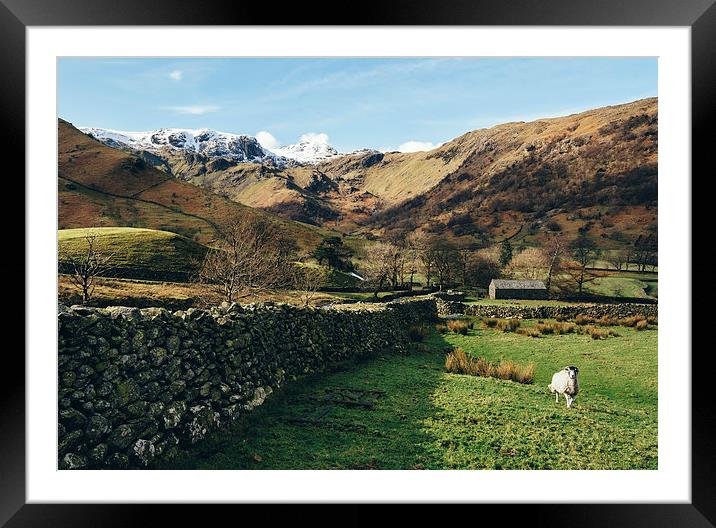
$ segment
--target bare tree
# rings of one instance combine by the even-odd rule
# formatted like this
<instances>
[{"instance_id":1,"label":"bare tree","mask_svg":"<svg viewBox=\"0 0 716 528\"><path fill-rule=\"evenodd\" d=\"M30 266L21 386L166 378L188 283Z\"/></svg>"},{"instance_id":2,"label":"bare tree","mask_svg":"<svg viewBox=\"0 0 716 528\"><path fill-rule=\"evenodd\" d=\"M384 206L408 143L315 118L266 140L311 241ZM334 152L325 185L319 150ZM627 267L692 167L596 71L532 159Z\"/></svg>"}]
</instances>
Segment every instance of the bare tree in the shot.
<instances>
[{"instance_id":1,"label":"bare tree","mask_svg":"<svg viewBox=\"0 0 716 528\"><path fill-rule=\"evenodd\" d=\"M420 260L426 279L426 286L430 288L434 276L436 265L437 251L432 246L432 245L427 243L420 252Z\"/></svg>"},{"instance_id":2,"label":"bare tree","mask_svg":"<svg viewBox=\"0 0 716 528\"><path fill-rule=\"evenodd\" d=\"M418 264L422 254L427 244L427 238L422 232L414 231L406 239L407 243L406 258L407 271L409 274L409 288L411 291L413 287L414 277L418 270Z\"/></svg>"},{"instance_id":3,"label":"bare tree","mask_svg":"<svg viewBox=\"0 0 716 528\"><path fill-rule=\"evenodd\" d=\"M584 286L589 283L605 275L594 270L590 269L576 261L568 261L563 263L561 269L571 286L576 287L577 294L582 295L583 293Z\"/></svg>"},{"instance_id":4,"label":"bare tree","mask_svg":"<svg viewBox=\"0 0 716 528\"><path fill-rule=\"evenodd\" d=\"M384 242L380 242L370 246L366 252L366 257L363 271L367 282L372 288L374 293L374 297L377 298L378 294L391 279L395 269L395 256L397 249L394 245Z\"/></svg>"},{"instance_id":5,"label":"bare tree","mask_svg":"<svg viewBox=\"0 0 716 528\"><path fill-rule=\"evenodd\" d=\"M507 276L518 279L542 280L546 278L548 273L550 262L548 257L542 249L532 247L528 247L516 254L505 268L504 272Z\"/></svg>"},{"instance_id":6,"label":"bare tree","mask_svg":"<svg viewBox=\"0 0 716 528\"><path fill-rule=\"evenodd\" d=\"M459 253L455 245L450 241L438 239L431 244L430 250L434 253L435 257L434 261L439 290L442 291L443 287L450 284L454 279L456 270L459 269Z\"/></svg>"},{"instance_id":7,"label":"bare tree","mask_svg":"<svg viewBox=\"0 0 716 528\"><path fill-rule=\"evenodd\" d=\"M554 234L547 242L543 249L549 261L549 262L545 284L547 292L550 292L554 276L559 272L561 263L563 248L562 242L560 234Z\"/></svg>"},{"instance_id":8,"label":"bare tree","mask_svg":"<svg viewBox=\"0 0 716 528\"><path fill-rule=\"evenodd\" d=\"M629 255L627 251L619 249L621 250L613 250L609 255L609 263L617 270L628 269Z\"/></svg>"},{"instance_id":9,"label":"bare tree","mask_svg":"<svg viewBox=\"0 0 716 528\"><path fill-rule=\"evenodd\" d=\"M207 252L196 278L197 282L220 294L227 302L233 302L238 296L253 295L270 290L289 287L291 283L291 272L295 246L280 231L276 223L260 217L251 218L243 217L232 222L221 230L220 238Z\"/></svg>"},{"instance_id":10,"label":"bare tree","mask_svg":"<svg viewBox=\"0 0 716 528\"><path fill-rule=\"evenodd\" d=\"M486 257L479 253L472 253L467 262L464 283L467 286L487 288L491 280L500 277L501 270L497 261Z\"/></svg>"},{"instance_id":11,"label":"bare tree","mask_svg":"<svg viewBox=\"0 0 716 528\"><path fill-rule=\"evenodd\" d=\"M658 264L658 245L656 236L652 233L640 234L634 242L632 252L632 257L634 264L636 264L638 271L646 271L647 266L651 266L654 270Z\"/></svg>"},{"instance_id":12,"label":"bare tree","mask_svg":"<svg viewBox=\"0 0 716 528\"><path fill-rule=\"evenodd\" d=\"M578 293L582 295L584 284L597 278L600 275L588 269L588 268L600 254L600 250L596 245L593 240L586 235L582 234L577 237L572 243L570 248L573 260L567 263L563 266L563 270L572 280L576 284Z\"/></svg>"},{"instance_id":13,"label":"bare tree","mask_svg":"<svg viewBox=\"0 0 716 528\"><path fill-rule=\"evenodd\" d=\"M80 253L74 253L67 250L61 250L59 255L60 269L69 272L71 282L82 292L82 304L88 304L93 294L97 277L105 274L113 268L112 260L114 259L116 252L109 252L99 247L98 240L99 236L95 233L88 233L83 239L86 245L85 250Z\"/></svg>"},{"instance_id":14,"label":"bare tree","mask_svg":"<svg viewBox=\"0 0 716 528\"><path fill-rule=\"evenodd\" d=\"M323 272L319 269L294 264L292 271L293 277L293 286L299 293L299 298L301 299L303 306L308 306L310 302L316 295L321 287L325 282L325 278Z\"/></svg>"}]
</instances>

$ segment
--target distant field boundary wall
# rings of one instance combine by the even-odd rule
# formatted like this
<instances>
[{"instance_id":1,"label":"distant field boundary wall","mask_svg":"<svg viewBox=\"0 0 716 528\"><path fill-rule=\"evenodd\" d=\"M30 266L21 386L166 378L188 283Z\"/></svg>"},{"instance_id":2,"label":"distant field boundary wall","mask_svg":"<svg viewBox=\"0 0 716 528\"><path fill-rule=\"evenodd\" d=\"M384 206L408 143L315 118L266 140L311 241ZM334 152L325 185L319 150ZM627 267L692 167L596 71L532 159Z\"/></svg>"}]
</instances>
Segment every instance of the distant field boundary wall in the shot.
<instances>
[{"instance_id":1,"label":"distant field boundary wall","mask_svg":"<svg viewBox=\"0 0 716 528\"><path fill-rule=\"evenodd\" d=\"M58 317L59 439L58 452L60 469L145 467L158 459L170 459L184 448L200 441L212 430L228 426L239 416L262 404L267 396L286 382L310 373L319 372L340 361L386 352L400 353L408 347L408 327L437 319L435 299L425 299L327 309L301 308L283 304L223 305L219 308L170 312L160 308L141 309L124 307L94 308L60 306Z\"/></svg>"},{"instance_id":2,"label":"distant field boundary wall","mask_svg":"<svg viewBox=\"0 0 716 528\"><path fill-rule=\"evenodd\" d=\"M181 271L173 271L157 270L142 268L116 267L101 274L101 277L130 279L169 282L188 282L195 273L193 270ZM58 262L58 269L59 273L71 275L74 270L72 264L64 262Z\"/></svg>"},{"instance_id":3,"label":"distant field boundary wall","mask_svg":"<svg viewBox=\"0 0 716 528\"><path fill-rule=\"evenodd\" d=\"M658 304L638 304L634 303L614 304L591 304L556 306L544 305L494 305L480 304L470 305L459 302L444 301L437 299L438 314L443 316L459 314L492 318L533 319L555 319L562 318L573 319L578 315L582 315L597 318L605 317L616 318L621 318L639 315L646 317L651 316L658 317Z\"/></svg>"}]
</instances>

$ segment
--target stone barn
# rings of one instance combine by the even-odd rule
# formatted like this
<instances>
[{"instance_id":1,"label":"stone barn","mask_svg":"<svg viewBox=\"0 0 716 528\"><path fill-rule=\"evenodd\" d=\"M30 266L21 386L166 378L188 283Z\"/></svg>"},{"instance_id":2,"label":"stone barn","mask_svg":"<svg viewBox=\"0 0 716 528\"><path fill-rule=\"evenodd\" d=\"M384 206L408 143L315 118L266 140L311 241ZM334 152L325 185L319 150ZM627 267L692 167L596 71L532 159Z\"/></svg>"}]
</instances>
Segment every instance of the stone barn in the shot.
<instances>
[{"instance_id":1,"label":"stone barn","mask_svg":"<svg viewBox=\"0 0 716 528\"><path fill-rule=\"evenodd\" d=\"M543 281L535 280L513 280L493 279L489 286L489 298L494 299L548 299L548 293L545 285Z\"/></svg>"}]
</instances>

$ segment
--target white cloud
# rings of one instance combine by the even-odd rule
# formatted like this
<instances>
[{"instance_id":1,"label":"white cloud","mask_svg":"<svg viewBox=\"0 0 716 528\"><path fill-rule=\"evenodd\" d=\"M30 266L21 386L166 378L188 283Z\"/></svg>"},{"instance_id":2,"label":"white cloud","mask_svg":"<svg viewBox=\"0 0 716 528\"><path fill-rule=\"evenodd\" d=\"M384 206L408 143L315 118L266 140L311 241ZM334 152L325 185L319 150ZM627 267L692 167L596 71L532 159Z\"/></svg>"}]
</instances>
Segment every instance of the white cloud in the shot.
<instances>
[{"instance_id":1,"label":"white cloud","mask_svg":"<svg viewBox=\"0 0 716 528\"><path fill-rule=\"evenodd\" d=\"M183 72L180 70L174 70L169 73L169 78L175 81L179 81L182 80L183 76Z\"/></svg>"},{"instance_id":2,"label":"white cloud","mask_svg":"<svg viewBox=\"0 0 716 528\"><path fill-rule=\"evenodd\" d=\"M164 107L168 110L181 114L201 115L205 114L219 111L221 107L214 105L191 105L187 106L176 106Z\"/></svg>"},{"instance_id":3,"label":"white cloud","mask_svg":"<svg viewBox=\"0 0 716 528\"><path fill-rule=\"evenodd\" d=\"M270 149L276 148L280 146L279 141L270 133L266 131L259 131L255 136L260 145L265 148Z\"/></svg>"},{"instance_id":4,"label":"white cloud","mask_svg":"<svg viewBox=\"0 0 716 528\"><path fill-rule=\"evenodd\" d=\"M316 133L310 132L304 134L299 138L299 142L310 142L315 143L328 144L329 136L325 133Z\"/></svg>"},{"instance_id":5,"label":"white cloud","mask_svg":"<svg viewBox=\"0 0 716 528\"><path fill-rule=\"evenodd\" d=\"M409 152L428 151L433 149L439 146L430 142L412 141L408 141L399 145L398 149L400 152L404 152L409 153Z\"/></svg>"}]
</instances>

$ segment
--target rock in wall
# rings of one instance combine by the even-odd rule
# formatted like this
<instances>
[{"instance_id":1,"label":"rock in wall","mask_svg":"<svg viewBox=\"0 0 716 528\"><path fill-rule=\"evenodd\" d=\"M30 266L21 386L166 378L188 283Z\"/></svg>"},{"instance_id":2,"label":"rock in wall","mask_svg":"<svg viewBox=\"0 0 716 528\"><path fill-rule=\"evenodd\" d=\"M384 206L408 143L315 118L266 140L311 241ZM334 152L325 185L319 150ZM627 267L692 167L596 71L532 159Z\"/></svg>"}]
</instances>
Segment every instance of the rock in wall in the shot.
<instances>
[{"instance_id":1,"label":"rock in wall","mask_svg":"<svg viewBox=\"0 0 716 528\"><path fill-rule=\"evenodd\" d=\"M300 308L282 304L225 305L207 311L194 309L172 312L162 309L60 307L58 317L59 333L58 354L59 400L58 456L60 469L145 467L157 458L171 458L184 447L200 441L212 430L229 425L236 417L262 404L266 397L285 382L323 369L336 362L387 351L401 351L408 345L407 330L413 324L432 321L437 317L435 300L425 299L343 309Z\"/></svg>"}]
</instances>

